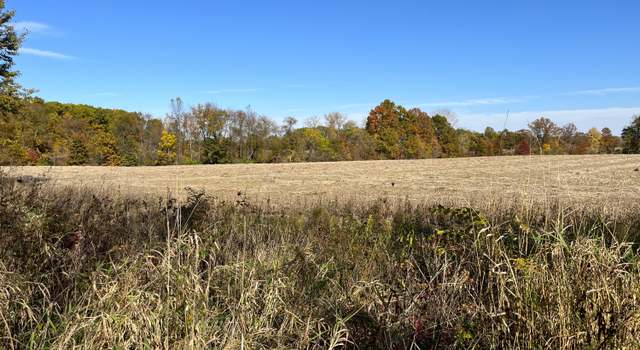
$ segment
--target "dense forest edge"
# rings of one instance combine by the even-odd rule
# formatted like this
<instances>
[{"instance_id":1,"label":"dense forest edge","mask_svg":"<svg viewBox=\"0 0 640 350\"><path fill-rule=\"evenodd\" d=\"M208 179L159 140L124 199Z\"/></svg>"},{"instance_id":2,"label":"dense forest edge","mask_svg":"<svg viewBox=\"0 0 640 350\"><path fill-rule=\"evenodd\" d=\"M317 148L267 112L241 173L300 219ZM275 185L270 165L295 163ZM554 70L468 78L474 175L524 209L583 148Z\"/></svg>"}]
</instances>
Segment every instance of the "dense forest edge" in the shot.
<instances>
[{"instance_id":1,"label":"dense forest edge","mask_svg":"<svg viewBox=\"0 0 640 350\"><path fill-rule=\"evenodd\" d=\"M179 98L172 101L174 109L163 121L144 114L82 105L45 102L40 99L30 97L21 100L15 113L4 113L0 121L0 165L108 165L117 166L195 164L306 162L323 161L444 158L455 157L544 154L592 154L637 153L640 134L640 118L636 118L632 125L626 128L621 137L612 134L610 129L579 131L572 123L559 127L551 119L539 118L530 124L529 129L516 131L487 129L482 133L453 127L446 116L438 115L431 116L417 108L407 109L388 100L384 101L370 112L364 129L337 112L326 115L324 124L309 122L307 126L296 128L296 118L287 118L282 126L267 117L258 115L250 109L240 110L221 109L212 104L199 104L185 111Z\"/></svg>"},{"instance_id":2,"label":"dense forest edge","mask_svg":"<svg viewBox=\"0 0 640 350\"><path fill-rule=\"evenodd\" d=\"M482 133L457 127L450 113L430 115L418 108L408 109L389 100L384 101L370 111L363 127L339 113L330 113L321 118L310 118L300 127L295 117L285 118L281 125L249 108L242 110L223 109L211 103L198 104L187 108L181 98L171 99L171 111L163 120L144 113L57 102L47 102L35 96L35 90L26 89L15 82L20 73L14 69L14 60L26 35L18 35L12 25L13 11L4 11L4 2L0 1L0 114L0 165L101 165L124 166L184 164L261 163L393 159L412 159L481 156L552 154L640 153L640 115L634 118L618 137L608 128L579 131L573 122L562 126L543 116L530 123L528 129L498 131L488 127Z\"/></svg>"}]
</instances>

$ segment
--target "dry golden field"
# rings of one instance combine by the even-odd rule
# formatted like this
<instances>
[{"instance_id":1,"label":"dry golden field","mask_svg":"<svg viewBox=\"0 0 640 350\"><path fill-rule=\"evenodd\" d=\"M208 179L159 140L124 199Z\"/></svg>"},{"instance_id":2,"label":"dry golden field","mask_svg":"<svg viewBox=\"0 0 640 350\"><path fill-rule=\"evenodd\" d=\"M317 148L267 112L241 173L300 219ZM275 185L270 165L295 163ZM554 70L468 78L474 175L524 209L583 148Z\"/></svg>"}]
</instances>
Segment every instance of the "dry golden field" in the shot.
<instances>
[{"instance_id":1,"label":"dry golden field","mask_svg":"<svg viewBox=\"0 0 640 350\"><path fill-rule=\"evenodd\" d=\"M116 168L101 167L13 168L0 179L0 349L40 348L59 349L149 348L228 349L401 349L454 348L637 349L640 342L640 257L637 252L640 235L640 156L556 157L513 157L364 162ZM166 194L168 188L184 193L184 186L203 188L217 197L238 198L238 191L247 193L249 204L212 198L192 197L182 203L117 196L118 192L133 194ZM346 200L357 197L358 202L315 202L324 198ZM30 176L50 177L43 189ZM417 202L444 206L424 206L403 202L406 197ZM101 187L107 195L89 189L64 186ZM365 203L379 197L392 198L385 203ZM449 205L472 205L478 211ZM260 201L273 198L274 207Z\"/></svg>"},{"instance_id":2,"label":"dry golden field","mask_svg":"<svg viewBox=\"0 0 640 350\"><path fill-rule=\"evenodd\" d=\"M209 194L223 198L237 198L239 191L252 200L268 200L282 204L318 200L357 200L382 198L429 202L443 202L463 205L492 200L522 200L543 203L557 198L574 202L617 206L635 203L640 197L640 155L590 155L582 156L489 157L444 159L275 164L241 164L147 167L13 167L4 169L15 175L43 176L49 179L48 184L88 186L118 193L149 194L184 193L184 188L204 189Z\"/></svg>"}]
</instances>

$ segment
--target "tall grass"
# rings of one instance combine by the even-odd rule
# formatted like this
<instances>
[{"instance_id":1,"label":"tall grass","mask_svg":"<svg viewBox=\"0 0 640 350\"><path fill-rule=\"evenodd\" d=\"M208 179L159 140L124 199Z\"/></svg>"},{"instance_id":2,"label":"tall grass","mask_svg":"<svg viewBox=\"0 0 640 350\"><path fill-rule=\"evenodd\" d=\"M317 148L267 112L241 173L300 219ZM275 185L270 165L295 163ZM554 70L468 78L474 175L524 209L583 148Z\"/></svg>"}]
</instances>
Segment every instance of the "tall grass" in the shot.
<instances>
[{"instance_id":1,"label":"tall grass","mask_svg":"<svg viewBox=\"0 0 640 350\"><path fill-rule=\"evenodd\" d=\"M491 209L389 204L384 199L371 203L328 203L290 209L251 204L240 195L236 201L223 201L192 190L187 201L114 197L73 188L52 190L33 184L20 184L5 176L0 178L0 348L100 349L111 348L319 349L540 348L640 348L640 284L637 245L640 229L640 211L631 211L614 218L600 212L570 209L509 206Z\"/></svg>"}]
</instances>

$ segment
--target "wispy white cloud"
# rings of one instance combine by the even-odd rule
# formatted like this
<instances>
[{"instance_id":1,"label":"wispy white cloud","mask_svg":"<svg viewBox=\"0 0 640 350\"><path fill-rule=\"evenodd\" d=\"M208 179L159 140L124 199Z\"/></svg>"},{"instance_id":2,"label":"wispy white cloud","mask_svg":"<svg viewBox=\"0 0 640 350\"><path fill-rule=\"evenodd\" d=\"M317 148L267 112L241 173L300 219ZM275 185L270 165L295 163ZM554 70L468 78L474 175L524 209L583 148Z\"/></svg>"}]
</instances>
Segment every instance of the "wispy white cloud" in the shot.
<instances>
[{"instance_id":1,"label":"wispy white cloud","mask_svg":"<svg viewBox=\"0 0 640 350\"><path fill-rule=\"evenodd\" d=\"M497 105L517 103L523 102L528 99L534 98L532 95L527 97L513 98L498 97L494 98L486 98L472 99L457 101L439 101L433 102L423 103L416 105L419 107L466 107L470 106L491 105Z\"/></svg>"},{"instance_id":2,"label":"wispy white cloud","mask_svg":"<svg viewBox=\"0 0 640 350\"><path fill-rule=\"evenodd\" d=\"M71 60L76 59L76 57L56 52L52 51L36 49L32 48L25 48L20 48L20 53L23 54L41 57L54 59L65 60Z\"/></svg>"},{"instance_id":3,"label":"wispy white cloud","mask_svg":"<svg viewBox=\"0 0 640 350\"><path fill-rule=\"evenodd\" d=\"M584 90L569 92L563 95L592 95L603 96L612 94L627 93L640 92L640 86L636 86L632 87L626 87L606 88L598 89Z\"/></svg>"},{"instance_id":4,"label":"wispy white cloud","mask_svg":"<svg viewBox=\"0 0 640 350\"><path fill-rule=\"evenodd\" d=\"M33 33L45 33L53 31L53 27L47 24L39 22L33 21L21 21L13 23L14 29L20 33L26 32Z\"/></svg>"},{"instance_id":5,"label":"wispy white cloud","mask_svg":"<svg viewBox=\"0 0 640 350\"><path fill-rule=\"evenodd\" d=\"M595 127L599 128L608 127L616 132L620 132L622 128L630 122L632 116L640 114L640 106L638 107L611 107L587 109L555 110L537 110L514 112L510 112L507 119L507 112L497 113L467 113L461 112L458 114L459 126L476 130L483 130L486 126L490 126L500 130L505 126L510 129L515 129L526 128L528 123L542 116L549 118L560 125L572 122L576 124L581 130L587 130L588 128Z\"/></svg>"},{"instance_id":6,"label":"wispy white cloud","mask_svg":"<svg viewBox=\"0 0 640 350\"><path fill-rule=\"evenodd\" d=\"M246 93L257 92L261 90L263 90L259 88L236 88L232 89L228 89L208 90L202 91L202 93L207 94L215 94L236 93Z\"/></svg>"}]
</instances>

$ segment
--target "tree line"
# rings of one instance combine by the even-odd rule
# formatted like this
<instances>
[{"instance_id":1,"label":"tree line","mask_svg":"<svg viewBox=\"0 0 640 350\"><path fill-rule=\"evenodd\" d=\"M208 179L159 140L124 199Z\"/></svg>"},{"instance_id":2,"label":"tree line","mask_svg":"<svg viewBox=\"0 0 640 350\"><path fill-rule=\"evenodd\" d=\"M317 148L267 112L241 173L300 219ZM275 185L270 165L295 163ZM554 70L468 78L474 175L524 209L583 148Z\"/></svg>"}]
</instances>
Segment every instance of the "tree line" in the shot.
<instances>
[{"instance_id":1,"label":"tree line","mask_svg":"<svg viewBox=\"0 0 640 350\"><path fill-rule=\"evenodd\" d=\"M0 149L0 165L108 165L119 166L192 164L305 162L388 159L412 159L454 157L543 154L640 153L640 116L636 116L620 136L615 136L609 128L591 129L581 133L573 123L558 127L552 120L542 117L529 124L529 128L515 131L487 128L482 132L456 128L446 116L438 114L431 116L418 108L408 109L389 100L384 101L371 110L363 127L337 113L326 114L323 120L312 118L300 126L295 118L289 116L281 124L248 108L244 110L223 109L211 103L199 104L187 108L180 98L171 100L171 110L163 120L142 113L84 105L47 102L33 95L33 91L22 87L15 81L19 73L12 68L24 36L16 33L11 23L15 12L4 10L4 1L0 0Z\"/></svg>"},{"instance_id":2,"label":"tree line","mask_svg":"<svg viewBox=\"0 0 640 350\"><path fill-rule=\"evenodd\" d=\"M125 166L148 165L299 162L388 159L412 159L481 156L553 154L639 153L640 116L617 137L608 128L579 131L573 123L561 126L543 117L531 122L528 129L497 131L489 127L480 132L454 127L446 116L438 114L431 116L417 108L407 109L387 99L372 109L363 128L338 113L326 114L323 121L313 118L300 127L296 118L288 117L281 124L248 108L244 110L223 109L209 103L186 107L180 97L171 101L171 111L163 121L146 114L74 104L47 102L35 97L21 98L16 111L4 110L0 119L0 163L15 165L110 165Z\"/></svg>"}]
</instances>

